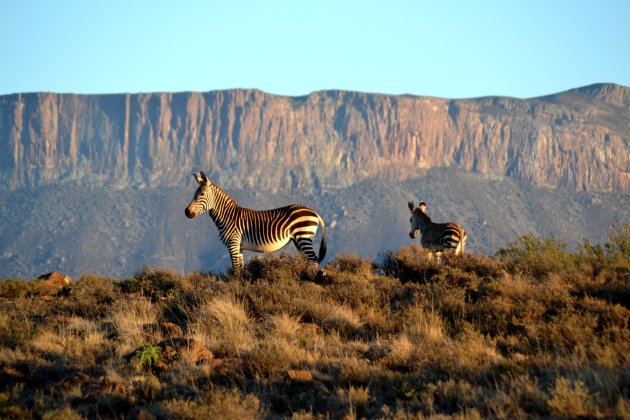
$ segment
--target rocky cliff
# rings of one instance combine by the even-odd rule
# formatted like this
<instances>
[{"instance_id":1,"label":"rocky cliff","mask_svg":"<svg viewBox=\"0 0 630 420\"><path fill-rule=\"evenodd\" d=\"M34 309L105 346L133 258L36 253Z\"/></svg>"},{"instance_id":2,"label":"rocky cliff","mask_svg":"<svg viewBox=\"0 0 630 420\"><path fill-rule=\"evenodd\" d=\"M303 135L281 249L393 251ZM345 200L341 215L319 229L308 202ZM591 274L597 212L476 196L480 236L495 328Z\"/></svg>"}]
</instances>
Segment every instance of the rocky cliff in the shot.
<instances>
[{"instance_id":1,"label":"rocky cliff","mask_svg":"<svg viewBox=\"0 0 630 420\"><path fill-rule=\"evenodd\" d=\"M349 186L369 177L400 181L413 178L426 169L451 166L492 178L508 177L544 187L563 187L575 191L606 191L630 194L630 88L602 83L540 98L524 99L497 97L457 100L426 97L381 95L339 91L316 92L304 97L281 97L254 90L233 90L202 93L173 93L86 95L43 93L0 95L0 189L10 189L76 180L127 186L171 186L180 184L193 171L203 169L226 188L253 188L271 191L315 191Z\"/></svg>"}]
</instances>

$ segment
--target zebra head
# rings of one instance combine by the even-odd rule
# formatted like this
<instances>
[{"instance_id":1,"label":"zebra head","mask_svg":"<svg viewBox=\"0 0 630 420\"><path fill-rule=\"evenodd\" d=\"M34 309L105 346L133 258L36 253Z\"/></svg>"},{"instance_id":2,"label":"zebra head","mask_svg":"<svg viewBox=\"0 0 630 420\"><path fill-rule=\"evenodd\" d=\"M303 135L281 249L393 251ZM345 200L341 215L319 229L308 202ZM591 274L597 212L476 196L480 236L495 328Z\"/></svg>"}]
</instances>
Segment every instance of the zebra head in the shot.
<instances>
[{"instance_id":1,"label":"zebra head","mask_svg":"<svg viewBox=\"0 0 630 420\"><path fill-rule=\"evenodd\" d=\"M211 189L212 182L207 177L202 170L199 175L193 174L194 177L199 184L199 186L195 193L194 198L186 208L185 213L186 216L191 219L211 209L214 205L214 195Z\"/></svg>"},{"instance_id":2,"label":"zebra head","mask_svg":"<svg viewBox=\"0 0 630 420\"><path fill-rule=\"evenodd\" d=\"M417 208L412 200L408 200L408 205L411 215L410 221L411 229L409 235L412 239L416 238L418 234L421 230L422 221L427 217L425 213L426 205L425 201L420 202Z\"/></svg>"}]
</instances>

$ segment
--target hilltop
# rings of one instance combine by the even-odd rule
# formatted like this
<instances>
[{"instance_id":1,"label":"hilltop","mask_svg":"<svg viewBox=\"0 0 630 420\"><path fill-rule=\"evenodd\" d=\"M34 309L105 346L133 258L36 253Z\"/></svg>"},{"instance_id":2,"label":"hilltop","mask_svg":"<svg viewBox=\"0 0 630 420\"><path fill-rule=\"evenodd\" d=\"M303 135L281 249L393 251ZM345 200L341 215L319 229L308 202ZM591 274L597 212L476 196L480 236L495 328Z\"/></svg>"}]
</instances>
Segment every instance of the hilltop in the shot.
<instances>
[{"instance_id":1,"label":"hilltop","mask_svg":"<svg viewBox=\"0 0 630 420\"><path fill-rule=\"evenodd\" d=\"M603 245L586 244L572 254L559 241L527 235L499 250L497 258L476 255L452 256L445 266L438 266L415 244L372 261L351 255L336 256L326 267L326 277L317 276L304 259L286 255L260 257L249 262L241 279L229 274L179 273L167 268L145 267L131 277L122 279L86 275L70 283L61 275L27 281L0 280L0 417L82 418L87 417L163 418L368 417L400 418L449 415L472 417L630 417L630 397L627 392L630 316L628 278L630 271L630 225L614 230Z\"/></svg>"}]
</instances>

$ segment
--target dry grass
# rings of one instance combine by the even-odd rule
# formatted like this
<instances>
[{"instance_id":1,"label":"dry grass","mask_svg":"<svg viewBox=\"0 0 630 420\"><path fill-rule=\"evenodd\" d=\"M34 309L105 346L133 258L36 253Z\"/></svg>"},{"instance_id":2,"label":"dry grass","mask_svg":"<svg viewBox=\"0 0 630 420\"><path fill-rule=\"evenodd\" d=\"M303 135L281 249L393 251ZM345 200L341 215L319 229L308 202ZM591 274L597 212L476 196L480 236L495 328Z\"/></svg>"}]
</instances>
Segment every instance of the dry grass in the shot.
<instances>
[{"instance_id":1,"label":"dry grass","mask_svg":"<svg viewBox=\"0 0 630 420\"><path fill-rule=\"evenodd\" d=\"M326 277L319 276L303 258L288 256L256 258L247 265L244 276L192 274L182 275L167 269L144 267L132 278L119 280L87 275L60 291L40 281L0 280L0 417L82 418L105 417L145 418L370 417L395 418L448 417L462 418L583 417L628 417L630 413L630 331L630 266L625 227L602 246L584 245L573 255L554 240L526 236L492 257L480 255L450 256L446 265L438 266L420 247L412 246L387 254L375 262L349 255L338 256L326 266ZM144 351L156 361L142 365L137 353Z\"/></svg>"},{"instance_id":2,"label":"dry grass","mask_svg":"<svg viewBox=\"0 0 630 420\"><path fill-rule=\"evenodd\" d=\"M211 350L226 357L240 357L254 347L256 343L253 324L249 317L243 304L228 296L218 296L201 303L193 320L193 325L190 326L192 334L208 345Z\"/></svg>"}]
</instances>

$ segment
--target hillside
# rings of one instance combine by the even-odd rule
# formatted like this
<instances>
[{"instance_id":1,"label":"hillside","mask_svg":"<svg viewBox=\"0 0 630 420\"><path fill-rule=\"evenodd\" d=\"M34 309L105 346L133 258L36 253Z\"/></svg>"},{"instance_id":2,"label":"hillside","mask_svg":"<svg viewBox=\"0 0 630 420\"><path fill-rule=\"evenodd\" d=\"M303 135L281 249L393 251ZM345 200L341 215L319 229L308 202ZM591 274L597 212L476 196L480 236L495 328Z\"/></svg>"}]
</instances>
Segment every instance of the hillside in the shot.
<instances>
[{"instance_id":1,"label":"hillside","mask_svg":"<svg viewBox=\"0 0 630 420\"><path fill-rule=\"evenodd\" d=\"M0 192L0 276L33 277L56 269L74 276L89 273L121 277L130 276L140 267L146 264L171 267L179 272L208 271L220 272L228 269L230 264L227 249L220 241L216 228L208 216L190 220L184 216L184 208L192 198L195 186L191 175L190 180L180 187L147 188L139 189L92 186L70 183ZM630 220L630 198L626 195L603 193L573 193L530 186L507 179L490 181L478 175L442 169L430 171L423 177L397 183L374 180L365 180L353 186L318 194L272 194L240 190L230 191L241 205L259 208L276 207L294 202L307 203L320 212L327 223L328 253L324 265L338 254L351 254L373 259L385 252L410 244L407 199L427 201L429 214L437 221L458 220L465 226L469 235L467 252L491 255L500 247L528 232L543 236L554 236L574 248L585 239L595 243L603 243L611 225ZM293 245L289 245L280 252L294 253ZM245 252L246 260L256 254Z\"/></svg>"},{"instance_id":2,"label":"hillside","mask_svg":"<svg viewBox=\"0 0 630 420\"><path fill-rule=\"evenodd\" d=\"M322 278L302 258L269 256L250 261L241 277L198 273L180 274L165 268L145 267L125 280L88 275L71 282L58 272L51 277L26 281L0 280L0 418L184 418L413 418L452 416L459 418L629 418L630 410L628 388L630 343L629 322L630 225L624 225L602 247L587 247L578 253L566 253L556 242L527 236L501 250L499 258L466 255L449 259L448 265L438 266L415 244L372 261L348 255L335 257Z\"/></svg>"}]
</instances>

